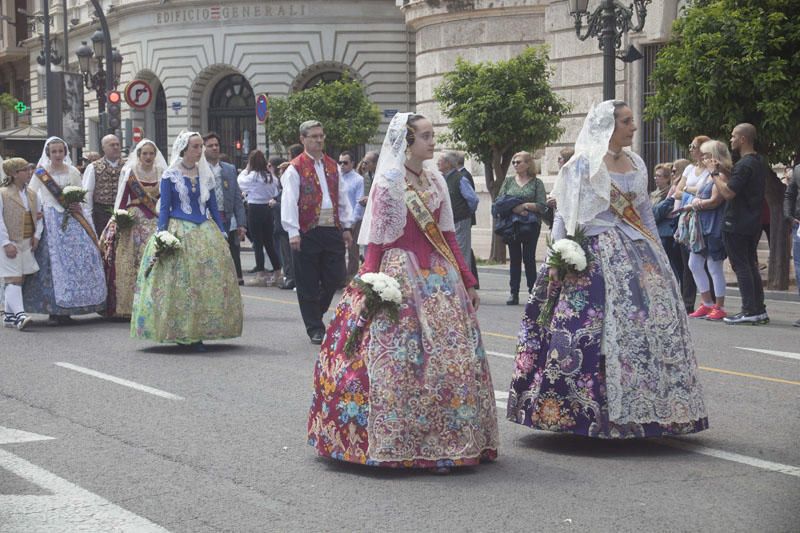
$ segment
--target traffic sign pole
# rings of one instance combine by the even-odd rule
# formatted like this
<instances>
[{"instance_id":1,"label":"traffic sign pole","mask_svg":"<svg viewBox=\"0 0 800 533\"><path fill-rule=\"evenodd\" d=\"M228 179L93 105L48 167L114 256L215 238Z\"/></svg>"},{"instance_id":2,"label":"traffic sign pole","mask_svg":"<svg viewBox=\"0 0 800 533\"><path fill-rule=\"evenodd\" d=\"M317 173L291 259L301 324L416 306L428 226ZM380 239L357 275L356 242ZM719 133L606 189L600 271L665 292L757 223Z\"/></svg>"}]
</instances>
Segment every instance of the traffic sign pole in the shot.
<instances>
[{"instance_id":1,"label":"traffic sign pole","mask_svg":"<svg viewBox=\"0 0 800 533\"><path fill-rule=\"evenodd\" d=\"M267 94L261 92L256 99L256 115L257 121L264 124L265 138L265 153L267 160L270 156L269 139L269 98Z\"/></svg>"}]
</instances>

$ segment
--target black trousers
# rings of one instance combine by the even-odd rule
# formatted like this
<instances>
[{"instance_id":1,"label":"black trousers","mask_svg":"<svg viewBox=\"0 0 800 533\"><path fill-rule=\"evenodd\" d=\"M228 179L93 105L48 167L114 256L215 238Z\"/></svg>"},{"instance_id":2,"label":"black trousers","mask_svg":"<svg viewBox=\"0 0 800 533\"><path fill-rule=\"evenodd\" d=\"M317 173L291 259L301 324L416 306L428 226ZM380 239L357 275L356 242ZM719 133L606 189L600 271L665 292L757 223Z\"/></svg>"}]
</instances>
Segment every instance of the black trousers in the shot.
<instances>
[{"instance_id":1,"label":"black trousers","mask_svg":"<svg viewBox=\"0 0 800 533\"><path fill-rule=\"evenodd\" d=\"M742 312L747 315L754 315L766 312L763 287L757 259L757 247L761 236L760 232L754 235L747 235L723 231L723 240L728 257L736 276L742 301Z\"/></svg>"},{"instance_id":2,"label":"black trousers","mask_svg":"<svg viewBox=\"0 0 800 533\"><path fill-rule=\"evenodd\" d=\"M233 259L238 280L243 278L240 254L240 241L237 228L235 228L228 232L228 242L231 255Z\"/></svg>"},{"instance_id":3,"label":"black trousers","mask_svg":"<svg viewBox=\"0 0 800 533\"><path fill-rule=\"evenodd\" d=\"M301 233L301 249L293 252L293 263L298 302L307 333L311 336L316 332L324 332L325 328L322 318L327 311L337 289L344 285L345 277L345 247L341 231L333 227L317 227L305 233Z\"/></svg>"},{"instance_id":4,"label":"black trousers","mask_svg":"<svg viewBox=\"0 0 800 533\"><path fill-rule=\"evenodd\" d=\"M520 289L522 264L524 263L527 288L529 292L532 289L537 277L535 257L536 248L539 236L539 231L533 238L522 241L514 241L507 243L509 248L510 282L510 293L513 295L518 293Z\"/></svg>"},{"instance_id":5,"label":"black trousers","mask_svg":"<svg viewBox=\"0 0 800 533\"><path fill-rule=\"evenodd\" d=\"M682 284L683 268L683 263L680 245L676 242L672 236L661 236L660 239L668 258L674 274L679 284ZM695 304L693 300L691 304Z\"/></svg>"},{"instance_id":6,"label":"black trousers","mask_svg":"<svg viewBox=\"0 0 800 533\"><path fill-rule=\"evenodd\" d=\"M253 240L253 246L257 270L264 270L265 266L265 262L264 249L266 251L273 269L281 269L281 262L274 245L273 233L274 229L274 223L272 210L265 204L248 204L248 211L247 215L250 233Z\"/></svg>"}]
</instances>

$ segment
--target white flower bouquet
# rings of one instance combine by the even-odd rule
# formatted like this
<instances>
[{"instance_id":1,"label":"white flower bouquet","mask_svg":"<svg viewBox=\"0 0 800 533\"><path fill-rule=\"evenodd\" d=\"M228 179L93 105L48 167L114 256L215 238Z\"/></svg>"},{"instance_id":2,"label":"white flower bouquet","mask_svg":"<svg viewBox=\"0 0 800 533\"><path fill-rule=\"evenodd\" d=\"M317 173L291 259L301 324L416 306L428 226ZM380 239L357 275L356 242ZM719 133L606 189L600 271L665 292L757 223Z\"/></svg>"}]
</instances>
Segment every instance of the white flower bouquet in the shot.
<instances>
[{"instance_id":1,"label":"white flower bouquet","mask_svg":"<svg viewBox=\"0 0 800 533\"><path fill-rule=\"evenodd\" d=\"M113 210L112 216L112 220L116 223L118 229L126 229L131 227L134 225L135 221L134 217L126 210L123 209Z\"/></svg>"},{"instance_id":2,"label":"white flower bouquet","mask_svg":"<svg viewBox=\"0 0 800 533\"><path fill-rule=\"evenodd\" d=\"M573 236L568 236L553 242L548 242L549 255L546 261L547 267L558 269L559 280L584 272L587 268L588 262L585 244L586 237L582 229L578 228ZM537 322L543 326L548 326L551 321L559 291L551 290L559 287L559 282L550 279L546 303L542 308Z\"/></svg>"},{"instance_id":3,"label":"white flower bouquet","mask_svg":"<svg viewBox=\"0 0 800 533\"><path fill-rule=\"evenodd\" d=\"M65 209L61 227L62 231L66 231L68 222L71 215L70 208L72 204L83 202L87 193L87 190L79 186L68 185L63 188L61 194L60 202Z\"/></svg>"},{"instance_id":4,"label":"white flower bouquet","mask_svg":"<svg viewBox=\"0 0 800 533\"><path fill-rule=\"evenodd\" d=\"M350 355L359 343L366 325L370 320L382 310L386 312L392 320L397 320L399 315L399 308L402 302L402 294L398 281L394 278L383 273L366 273L353 278L353 283L362 293L364 297L364 304L353 329L348 336L344 348L345 354Z\"/></svg>"},{"instance_id":5,"label":"white flower bouquet","mask_svg":"<svg viewBox=\"0 0 800 533\"><path fill-rule=\"evenodd\" d=\"M153 268L161 256L167 255L179 251L182 247L182 241L168 231L159 231L154 235L156 249L154 254L151 258L145 273L145 277L149 276Z\"/></svg>"}]
</instances>

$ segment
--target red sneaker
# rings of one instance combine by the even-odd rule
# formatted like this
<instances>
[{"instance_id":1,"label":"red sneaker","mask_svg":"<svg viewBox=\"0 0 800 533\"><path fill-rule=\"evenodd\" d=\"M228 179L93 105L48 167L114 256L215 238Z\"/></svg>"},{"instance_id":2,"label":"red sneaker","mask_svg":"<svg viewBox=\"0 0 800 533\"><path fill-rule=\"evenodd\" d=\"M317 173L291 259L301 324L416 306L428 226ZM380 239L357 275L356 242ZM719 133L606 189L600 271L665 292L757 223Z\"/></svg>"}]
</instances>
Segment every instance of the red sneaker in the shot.
<instances>
[{"instance_id":1,"label":"red sneaker","mask_svg":"<svg viewBox=\"0 0 800 533\"><path fill-rule=\"evenodd\" d=\"M701 303L699 307L692 313L691 312L688 316L692 318L700 318L705 317L712 312L713 308L712 306L706 306L705 304Z\"/></svg>"},{"instance_id":2,"label":"red sneaker","mask_svg":"<svg viewBox=\"0 0 800 533\"><path fill-rule=\"evenodd\" d=\"M714 305L710 313L707 314L705 318L712 321L718 321L724 319L727 315L726 311L717 305Z\"/></svg>"}]
</instances>

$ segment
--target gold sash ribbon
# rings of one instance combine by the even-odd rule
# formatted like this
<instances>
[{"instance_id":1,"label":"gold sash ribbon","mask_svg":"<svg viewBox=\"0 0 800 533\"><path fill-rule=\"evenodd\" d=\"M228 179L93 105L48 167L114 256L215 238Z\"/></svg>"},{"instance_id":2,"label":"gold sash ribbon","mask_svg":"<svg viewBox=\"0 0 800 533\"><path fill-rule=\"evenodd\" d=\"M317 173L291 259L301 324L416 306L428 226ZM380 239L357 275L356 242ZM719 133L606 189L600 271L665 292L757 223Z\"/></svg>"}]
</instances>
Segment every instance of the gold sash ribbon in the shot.
<instances>
[{"instance_id":1,"label":"gold sash ribbon","mask_svg":"<svg viewBox=\"0 0 800 533\"><path fill-rule=\"evenodd\" d=\"M158 210L156 209L157 201L147 192L133 173L132 172L128 180L129 188L136 197L137 202L148 209L153 215L158 216ZM132 205L137 205L133 202L131 202Z\"/></svg>"},{"instance_id":2,"label":"gold sash ribbon","mask_svg":"<svg viewBox=\"0 0 800 533\"><path fill-rule=\"evenodd\" d=\"M76 219L90 237L95 245L100 250L98 239L91 224L88 222L81 212L75 213L69 210L69 206L64 203L63 198L62 189L49 174L45 169L40 168L36 175L48 190L58 201L71 216Z\"/></svg>"},{"instance_id":3,"label":"gold sash ribbon","mask_svg":"<svg viewBox=\"0 0 800 533\"><path fill-rule=\"evenodd\" d=\"M647 238L656 243L660 244L659 240L656 238L644 224L640 215L631 201L619 187L613 181L611 182L610 203L610 207L613 213L626 223L643 234Z\"/></svg>"},{"instance_id":4,"label":"gold sash ribbon","mask_svg":"<svg viewBox=\"0 0 800 533\"><path fill-rule=\"evenodd\" d=\"M440 254L452 264L457 271L460 270L459 266L454 254L429 209L417 192L412 187L406 187L404 195L405 202L408 209L420 229L429 241Z\"/></svg>"}]
</instances>

